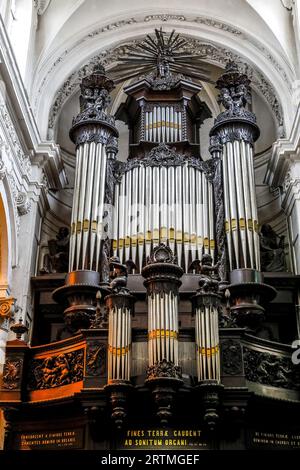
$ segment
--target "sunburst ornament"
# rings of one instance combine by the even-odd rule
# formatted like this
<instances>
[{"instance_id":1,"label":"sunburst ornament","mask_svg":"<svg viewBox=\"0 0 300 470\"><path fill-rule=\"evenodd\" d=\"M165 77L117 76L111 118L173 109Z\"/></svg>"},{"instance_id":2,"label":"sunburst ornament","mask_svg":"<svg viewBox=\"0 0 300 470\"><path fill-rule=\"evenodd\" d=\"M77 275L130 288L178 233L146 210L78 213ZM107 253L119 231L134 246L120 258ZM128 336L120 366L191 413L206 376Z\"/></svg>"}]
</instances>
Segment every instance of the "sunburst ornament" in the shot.
<instances>
[{"instance_id":1,"label":"sunburst ornament","mask_svg":"<svg viewBox=\"0 0 300 470\"><path fill-rule=\"evenodd\" d=\"M128 46L128 51L126 55L118 58L118 64L110 70L110 75L115 82L131 79L135 77L143 77L158 85L170 84L177 82L179 78L186 78L204 81L211 82L209 78L210 73L203 61L202 56L188 53L188 42L173 30L171 33L166 33L161 29L155 29L155 36L147 35L145 39L140 43Z\"/></svg>"}]
</instances>

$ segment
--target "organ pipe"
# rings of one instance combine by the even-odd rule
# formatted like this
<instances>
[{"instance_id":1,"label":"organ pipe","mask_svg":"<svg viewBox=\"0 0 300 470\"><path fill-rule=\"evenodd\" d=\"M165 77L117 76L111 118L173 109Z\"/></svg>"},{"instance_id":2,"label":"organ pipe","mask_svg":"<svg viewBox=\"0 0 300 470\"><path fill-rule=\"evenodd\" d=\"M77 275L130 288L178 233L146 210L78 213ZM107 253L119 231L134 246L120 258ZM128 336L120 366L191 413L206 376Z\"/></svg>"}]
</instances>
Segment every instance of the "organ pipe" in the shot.
<instances>
[{"instance_id":1,"label":"organ pipe","mask_svg":"<svg viewBox=\"0 0 300 470\"><path fill-rule=\"evenodd\" d=\"M131 346L132 342L131 337L131 320L133 312L133 306L134 298L128 293L113 293L105 298L106 305L109 313L108 340L108 384L109 384L115 381L130 381L131 367Z\"/></svg>"},{"instance_id":2,"label":"organ pipe","mask_svg":"<svg viewBox=\"0 0 300 470\"><path fill-rule=\"evenodd\" d=\"M151 248L161 242L167 244L174 251L175 249L180 264L187 273L190 262L202 257L203 252L214 255L215 242L214 237L214 212L213 189L204 172L187 164L180 166L145 166L141 163L139 167L128 170L123 176L121 182L116 185L115 198L115 208L114 217L120 223L114 223L114 253L118 255L123 263L131 257L140 272L144 262L150 254Z\"/></svg>"},{"instance_id":3,"label":"organ pipe","mask_svg":"<svg viewBox=\"0 0 300 470\"><path fill-rule=\"evenodd\" d=\"M193 313L195 316L195 331L196 353L197 376L199 382L208 381L214 381L220 384L220 361L219 340L218 311L221 300L221 296L217 292L216 284L210 284L210 286L204 289L200 287L195 295L192 299L193 307Z\"/></svg>"},{"instance_id":4,"label":"organ pipe","mask_svg":"<svg viewBox=\"0 0 300 470\"><path fill-rule=\"evenodd\" d=\"M179 364L178 353L178 289L181 283L180 278L184 271L176 264L176 260L170 249L163 244L159 244L153 251L147 265L142 269L142 274L145 279L144 284L147 289L149 318L148 319L148 353L149 369L158 367L161 362L167 361L177 368Z\"/></svg>"}]
</instances>

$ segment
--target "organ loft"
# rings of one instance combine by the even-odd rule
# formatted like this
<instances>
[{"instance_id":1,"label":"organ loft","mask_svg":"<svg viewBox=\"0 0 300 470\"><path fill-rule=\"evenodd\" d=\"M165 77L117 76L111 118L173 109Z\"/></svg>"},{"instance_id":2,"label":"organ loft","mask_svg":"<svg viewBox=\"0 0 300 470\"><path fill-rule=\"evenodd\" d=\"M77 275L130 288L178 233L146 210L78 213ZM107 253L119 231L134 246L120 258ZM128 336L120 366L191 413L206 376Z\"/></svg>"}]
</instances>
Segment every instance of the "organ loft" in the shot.
<instances>
[{"instance_id":1,"label":"organ loft","mask_svg":"<svg viewBox=\"0 0 300 470\"><path fill-rule=\"evenodd\" d=\"M131 448L156 445L145 440L145 429L156 429L159 436L168 436L172 445L190 449L247 448L265 422L271 427L290 422L296 424L293 416L299 408L299 368L290 360L286 322L296 331L296 313L293 301L284 309L281 299L287 292L294 300L296 293L296 280L283 283L284 245L270 226L262 226L258 217L254 170L254 145L261 134L251 107L251 81L236 62L229 61L215 83L222 111L216 118L209 132L210 143L204 156L201 152L201 128L212 113L201 97L203 83L213 81L201 57L185 52L185 38L159 29L147 36L138 47L132 47L116 66L106 70L100 62L82 80L80 86L80 113L73 118L70 137L76 148L71 221L57 239L49 241L49 253L42 271L32 279L35 302L35 315L31 344L22 340L27 327L17 319L11 327L17 338L8 342L0 398L7 422L5 444L6 449L40 449L43 445L34 438L34 434L59 433L68 440L70 448L93 449L126 449L126 437L140 436ZM129 130L128 155L119 159L116 120L123 122ZM114 86L125 81L125 98L113 115L109 112ZM58 444L45 437L44 448L57 448ZM179 445L176 436L195 439L191 444L184 440ZM275 272L264 272L264 266L276 266ZM277 340L271 335L276 323ZM50 272L49 265L56 267L56 273Z\"/></svg>"}]
</instances>

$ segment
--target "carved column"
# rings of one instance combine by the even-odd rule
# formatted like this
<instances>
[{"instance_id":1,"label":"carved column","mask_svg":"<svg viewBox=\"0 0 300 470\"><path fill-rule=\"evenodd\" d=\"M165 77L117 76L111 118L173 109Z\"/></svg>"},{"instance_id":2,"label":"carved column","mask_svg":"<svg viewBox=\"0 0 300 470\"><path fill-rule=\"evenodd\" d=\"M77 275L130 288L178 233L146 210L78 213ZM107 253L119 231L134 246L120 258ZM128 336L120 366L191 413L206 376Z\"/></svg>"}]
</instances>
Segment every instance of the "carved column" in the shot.
<instances>
[{"instance_id":1,"label":"carved column","mask_svg":"<svg viewBox=\"0 0 300 470\"><path fill-rule=\"evenodd\" d=\"M228 286L231 296L231 312L241 324L250 324L262 318L264 310L260 303L272 299L275 294L273 289L262 283L262 276L260 270L260 254L256 197L254 176L253 153L253 144L259 136L259 131L254 114L245 108L250 99L250 81L245 74L239 72L237 65L232 62L228 62L225 72L217 81L217 87L220 91L219 100L226 110L218 115L209 136L217 138L222 145L222 168L226 240L230 275L230 286Z\"/></svg>"},{"instance_id":2,"label":"carved column","mask_svg":"<svg viewBox=\"0 0 300 470\"><path fill-rule=\"evenodd\" d=\"M69 272L66 278L65 286L56 290L53 294L55 301L67 301L69 305L64 312L66 321L70 322L76 329L89 326L95 312L95 296L101 280L107 281L105 274L107 270L107 255L103 251L103 242L107 237L103 219L105 215L104 211L107 161L107 144L112 136L118 135L114 122L114 118L105 111L110 103L109 93L114 87L113 82L106 76L103 66L96 66L92 74L82 79L80 102L80 113L73 121L70 136L76 146L76 166L72 213L69 258Z\"/></svg>"},{"instance_id":3,"label":"carved column","mask_svg":"<svg viewBox=\"0 0 300 470\"><path fill-rule=\"evenodd\" d=\"M128 395L132 387L130 380L131 374L131 319L134 308L134 298L126 287L127 281L127 273L126 266L121 264L116 256L110 259L110 268L114 278L110 284L112 291L105 299L106 307L109 313L108 346L108 373L106 390L109 394L112 408L112 418L118 428L121 428L127 415L127 407Z\"/></svg>"},{"instance_id":4,"label":"carved column","mask_svg":"<svg viewBox=\"0 0 300 470\"><path fill-rule=\"evenodd\" d=\"M172 416L172 406L174 395L182 383L181 378L181 370L179 366L178 355L178 289L181 284L180 278L183 273L183 269L177 265L176 259L173 255L171 249L160 243L153 251L146 266L142 269L142 274L145 279L144 285L147 289L148 301L148 354L149 366L147 372L147 378L146 382L152 390L158 409L157 414L162 424L166 424Z\"/></svg>"},{"instance_id":5,"label":"carved column","mask_svg":"<svg viewBox=\"0 0 300 470\"><path fill-rule=\"evenodd\" d=\"M9 321L14 313L15 307L15 301L17 300L12 297L2 297L0 300L0 371L2 371L2 366L5 360L5 348L7 340L9 327Z\"/></svg>"}]
</instances>

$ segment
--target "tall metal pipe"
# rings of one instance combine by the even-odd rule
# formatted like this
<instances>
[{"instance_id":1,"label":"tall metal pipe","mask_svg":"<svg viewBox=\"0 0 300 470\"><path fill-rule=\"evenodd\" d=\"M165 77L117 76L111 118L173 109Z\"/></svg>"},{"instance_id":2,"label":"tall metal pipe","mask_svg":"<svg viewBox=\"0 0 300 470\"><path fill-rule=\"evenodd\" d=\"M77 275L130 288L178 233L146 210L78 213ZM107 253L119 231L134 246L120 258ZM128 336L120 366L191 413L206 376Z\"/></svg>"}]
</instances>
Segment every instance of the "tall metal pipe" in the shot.
<instances>
[{"instance_id":1,"label":"tall metal pipe","mask_svg":"<svg viewBox=\"0 0 300 470\"><path fill-rule=\"evenodd\" d=\"M101 226L103 217L105 190L106 166L106 146L111 136L118 136L113 117L108 115L106 110L110 102L109 92L114 88L113 82L106 76L102 66L96 66L92 74L83 78L81 86L80 107L80 114L74 118L70 136L76 146L76 160L75 183L73 198L69 272L66 278L65 285L55 290L53 294L54 299L61 303L66 300L69 304L64 314L75 328L88 326L93 318L96 307L96 296L101 278L98 268L102 250L102 230ZM95 231L97 231L96 248L94 251L95 239ZM95 217L96 211L95 204L97 200L97 222Z\"/></svg>"}]
</instances>

